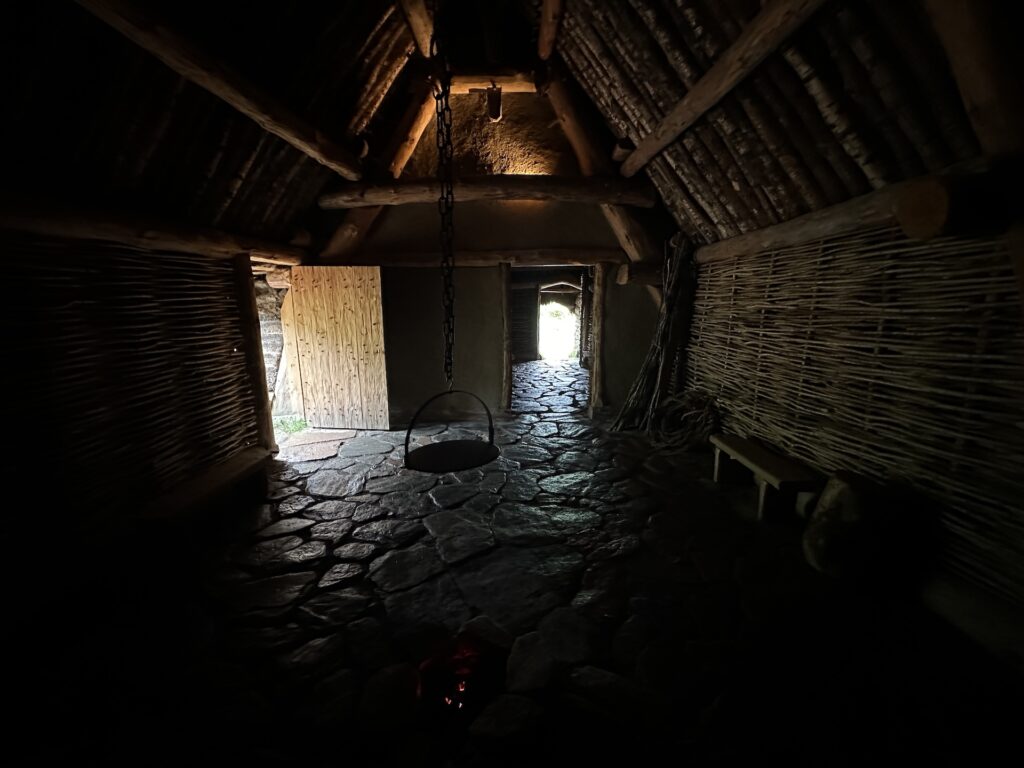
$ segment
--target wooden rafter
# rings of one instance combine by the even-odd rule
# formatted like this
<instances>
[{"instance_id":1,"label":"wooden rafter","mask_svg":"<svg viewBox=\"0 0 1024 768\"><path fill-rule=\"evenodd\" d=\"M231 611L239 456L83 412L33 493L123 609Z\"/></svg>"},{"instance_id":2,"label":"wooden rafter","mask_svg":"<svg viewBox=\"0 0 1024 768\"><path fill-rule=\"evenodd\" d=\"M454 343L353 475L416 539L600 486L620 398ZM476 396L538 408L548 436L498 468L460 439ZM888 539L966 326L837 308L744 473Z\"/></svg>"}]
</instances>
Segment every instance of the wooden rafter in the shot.
<instances>
[{"instance_id":1,"label":"wooden rafter","mask_svg":"<svg viewBox=\"0 0 1024 768\"><path fill-rule=\"evenodd\" d=\"M590 177L611 172L612 166L594 127L582 117L583 113L578 96L569 83L563 68L552 62L550 79L546 82L544 90L567 139L572 147L583 175ZM621 247L631 260L661 260L662 252L646 230L627 209L613 205L602 205L601 209Z\"/></svg>"},{"instance_id":2,"label":"wooden rafter","mask_svg":"<svg viewBox=\"0 0 1024 768\"><path fill-rule=\"evenodd\" d=\"M825 0L770 0L759 13L704 75L663 119L653 131L642 139L621 166L621 173L628 177L633 176L661 151L673 142L744 79L819 8Z\"/></svg>"},{"instance_id":3,"label":"wooden rafter","mask_svg":"<svg viewBox=\"0 0 1024 768\"><path fill-rule=\"evenodd\" d=\"M0 229L33 234L46 237L116 242L137 247L201 254L216 258L232 258L241 254L247 254L252 261L287 266L301 265L308 253L299 247L274 243L264 239L228 233L213 229L187 227L171 223L121 215L88 211L65 211L16 205L0 205Z\"/></svg>"},{"instance_id":4,"label":"wooden rafter","mask_svg":"<svg viewBox=\"0 0 1024 768\"><path fill-rule=\"evenodd\" d=\"M616 178L584 178L529 175L495 175L463 178L455 181L455 198L461 202L485 200L513 200L556 201L591 204L609 204L651 207L656 203L656 194L653 187ZM437 200L439 188L435 179L413 179L386 184L351 184L345 189L321 196L318 203L322 209L340 209L386 205L388 206L421 203L431 203Z\"/></svg>"},{"instance_id":5,"label":"wooden rafter","mask_svg":"<svg viewBox=\"0 0 1024 768\"><path fill-rule=\"evenodd\" d=\"M564 9L563 0L543 0L540 13L540 26L538 38L538 54L541 60L548 60L554 51L559 27Z\"/></svg>"},{"instance_id":6,"label":"wooden rafter","mask_svg":"<svg viewBox=\"0 0 1024 768\"><path fill-rule=\"evenodd\" d=\"M162 24L143 3L131 0L78 0L79 4L103 21L155 56L177 73L221 99L257 123L265 130L286 142L304 154L350 180L361 178L358 160L344 148L330 141L319 131L284 105L251 83L223 62L197 47Z\"/></svg>"},{"instance_id":7,"label":"wooden rafter","mask_svg":"<svg viewBox=\"0 0 1024 768\"><path fill-rule=\"evenodd\" d=\"M408 162L411 158L424 132L435 115L435 102L431 79L423 78L413 89L408 106L385 153L385 157L389 158L388 169L394 179L399 178Z\"/></svg>"},{"instance_id":8,"label":"wooden rafter","mask_svg":"<svg viewBox=\"0 0 1024 768\"><path fill-rule=\"evenodd\" d=\"M433 32L433 23L432 18L426 6L425 0L399 0L399 5L415 41L418 51L426 58L430 58L430 43Z\"/></svg>"},{"instance_id":9,"label":"wooden rafter","mask_svg":"<svg viewBox=\"0 0 1024 768\"><path fill-rule=\"evenodd\" d=\"M434 113L433 85L429 78L423 77L414 88L407 108L385 152L383 157L393 178L399 178L415 150ZM351 209L343 221L335 230L319 255L319 262L323 264L334 264L359 251L383 210L380 206Z\"/></svg>"},{"instance_id":10,"label":"wooden rafter","mask_svg":"<svg viewBox=\"0 0 1024 768\"><path fill-rule=\"evenodd\" d=\"M1020 78L1024 73L1013 69L1020 69L1020 55L1007 40L999 40L1000 24L1005 23L1003 5L992 0L924 0L924 6L946 54L966 111L984 153L993 156L1020 154L1024 148L1024 102L1020 97Z\"/></svg>"}]
</instances>

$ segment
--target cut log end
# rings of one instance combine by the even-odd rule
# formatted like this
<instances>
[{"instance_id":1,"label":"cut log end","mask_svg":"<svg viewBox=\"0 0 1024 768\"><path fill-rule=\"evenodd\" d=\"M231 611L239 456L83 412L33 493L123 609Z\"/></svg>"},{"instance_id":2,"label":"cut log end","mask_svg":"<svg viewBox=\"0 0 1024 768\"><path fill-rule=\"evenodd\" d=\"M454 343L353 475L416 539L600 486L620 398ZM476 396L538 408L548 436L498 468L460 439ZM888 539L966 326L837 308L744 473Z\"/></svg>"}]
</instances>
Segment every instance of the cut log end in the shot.
<instances>
[{"instance_id":1,"label":"cut log end","mask_svg":"<svg viewBox=\"0 0 1024 768\"><path fill-rule=\"evenodd\" d=\"M897 197L895 203L895 214L902 230L910 238L926 240L941 235L946 231L952 207L952 191L948 179L936 177L921 180L906 187Z\"/></svg>"}]
</instances>

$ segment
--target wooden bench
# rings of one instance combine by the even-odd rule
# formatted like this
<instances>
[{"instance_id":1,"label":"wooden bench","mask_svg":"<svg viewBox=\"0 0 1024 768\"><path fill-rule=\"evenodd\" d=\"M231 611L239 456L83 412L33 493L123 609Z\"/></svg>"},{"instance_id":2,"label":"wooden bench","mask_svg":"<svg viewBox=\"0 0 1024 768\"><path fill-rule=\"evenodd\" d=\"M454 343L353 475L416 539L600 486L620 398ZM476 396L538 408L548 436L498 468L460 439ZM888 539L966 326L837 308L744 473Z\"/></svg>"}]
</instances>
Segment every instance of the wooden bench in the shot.
<instances>
[{"instance_id":1,"label":"wooden bench","mask_svg":"<svg viewBox=\"0 0 1024 768\"><path fill-rule=\"evenodd\" d=\"M734 435L713 435L710 439L715 448L714 481L721 484L735 476L736 464L741 465L752 472L759 488L757 513L759 520L764 518L766 507L781 507L788 502L791 510L796 505L798 496L819 490L823 479L815 472L801 463L776 453L751 440Z\"/></svg>"}]
</instances>

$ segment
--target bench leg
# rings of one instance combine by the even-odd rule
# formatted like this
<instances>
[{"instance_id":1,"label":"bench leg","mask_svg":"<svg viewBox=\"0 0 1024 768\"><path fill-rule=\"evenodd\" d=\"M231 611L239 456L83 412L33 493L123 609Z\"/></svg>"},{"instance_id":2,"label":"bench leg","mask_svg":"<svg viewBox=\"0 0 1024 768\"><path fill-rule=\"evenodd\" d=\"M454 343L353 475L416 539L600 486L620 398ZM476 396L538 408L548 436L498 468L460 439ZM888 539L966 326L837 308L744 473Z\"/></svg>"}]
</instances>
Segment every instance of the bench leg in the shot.
<instances>
[{"instance_id":1,"label":"bench leg","mask_svg":"<svg viewBox=\"0 0 1024 768\"><path fill-rule=\"evenodd\" d=\"M771 498L773 490L764 479L758 479L758 491L757 514L757 520L762 522L765 520L767 508L770 506L773 499Z\"/></svg>"},{"instance_id":2,"label":"bench leg","mask_svg":"<svg viewBox=\"0 0 1024 768\"><path fill-rule=\"evenodd\" d=\"M797 511L796 506L797 499L796 494L790 491L778 491L761 478L757 478L758 490L758 496L757 517L758 521L778 521L791 516Z\"/></svg>"},{"instance_id":3,"label":"bench leg","mask_svg":"<svg viewBox=\"0 0 1024 768\"><path fill-rule=\"evenodd\" d=\"M725 484L741 482L745 480L749 480L749 471L739 462L733 459L723 452L720 448L715 447L714 475L713 479L716 484Z\"/></svg>"}]
</instances>

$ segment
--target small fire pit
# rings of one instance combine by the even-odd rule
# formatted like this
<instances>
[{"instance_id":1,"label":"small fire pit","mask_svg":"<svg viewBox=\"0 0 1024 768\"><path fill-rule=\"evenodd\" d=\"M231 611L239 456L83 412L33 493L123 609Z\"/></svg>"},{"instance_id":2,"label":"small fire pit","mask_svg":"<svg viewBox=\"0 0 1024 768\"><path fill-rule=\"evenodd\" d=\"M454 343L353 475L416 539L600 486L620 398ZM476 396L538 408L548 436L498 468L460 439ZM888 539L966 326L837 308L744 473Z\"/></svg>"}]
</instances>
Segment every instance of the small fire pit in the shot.
<instances>
[{"instance_id":1,"label":"small fire pit","mask_svg":"<svg viewBox=\"0 0 1024 768\"><path fill-rule=\"evenodd\" d=\"M429 725L436 728L442 743L453 749L461 748L468 727L492 699L503 691L507 653L471 635L463 634L452 639L436 653L419 664L421 683L421 704L423 717Z\"/></svg>"}]
</instances>

